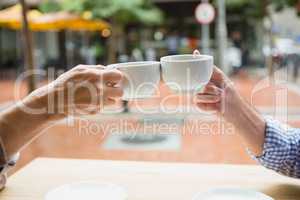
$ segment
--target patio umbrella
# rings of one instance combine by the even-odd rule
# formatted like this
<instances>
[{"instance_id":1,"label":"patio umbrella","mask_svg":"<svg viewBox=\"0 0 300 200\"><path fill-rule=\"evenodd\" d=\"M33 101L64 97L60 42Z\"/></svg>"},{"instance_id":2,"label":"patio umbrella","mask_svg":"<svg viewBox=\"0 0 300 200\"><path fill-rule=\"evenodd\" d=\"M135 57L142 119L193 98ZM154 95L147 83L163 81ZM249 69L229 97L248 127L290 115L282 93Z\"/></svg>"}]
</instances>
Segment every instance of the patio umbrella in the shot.
<instances>
[{"instance_id":1,"label":"patio umbrella","mask_svg":"<svg viewBox=\"0 0 300 200\"><path fill-rule=\"evenodd\" d=\"M62 12L43 14L37 10L28 10L25 0L19 0L20 3L6 9L0 10L0 26L1 26L17 30L22 30L23 36L23 44L25 60L25 64L26 68L29 72L34 70L33 47L32 36L31 31L58 31L62 30L83 31L100 31L105 29L109 29L110 25L106 22L102 20L98 20L86 19L82 16L74 14L67 12ZM35 82L34 75L30 75L28 78L28 85L29 93L35 89Z\"/></svg>"},{"instance_id":2,"label":"patio umbrella","mask_svg":"<svg viewBox=\"0 0 300 200\"><path fill-rule=\"evenodd\" d=\"M34 31L51 31L67 29L70 23L78 18L77 15L72 14L67 12L59 12L55 13L52 13L44 14L41 16L37 18L34 18L31 22L31 29Z\"/></svg>"},{"instance_id":3,"label":"patio umbrella","mask_svg":"<svg viewBox=\"0 0 300 200\"><path fill-rule=\"evenodd\" d=\"M2 10L0 10L0 24L7 24L5 25L12 23L22 23L22 6L21 4L17 4L13 6ZM37 10L31 10L27 12L27 17L30 22L32 19L40 17L43 14Z\"/></svg>"},{"instance_id":4,"label":"patio umbrella","mask_svg":"<svg viewBox=\"0 0 300 200\"><path fill-rule=\"evenodd\" d=\"M93 20L85 19L79 15L74 14L67 12L56 12L58 13L53 13L45 14L39 17L32 20L32 30L39 31L56 30L60 30L65 29L63 30L83 31L100 31L106 29L110 27L108 23L102 20Z\"/></svg>"},{"instance_id":5,"label":"patio umbrella","mask_svg":"<svg viewBox=\"0 0 300 200\"><path fill-rule=\"evenodd\" d=\"M109 28L109 24L102 20L98 20L86 19L79 15L67 12L59 12L53 13L43 14L37 10L31 10L27 12L28 24L30 30L35 31L57 31L62 30L85 31L100 31ZM22 28L22 12L21 14L22 9L21 5L17 4L17 5L11 7L0 11L0 26L2 26L13 29L18 30Z\"/></svg>"}]
</instances>

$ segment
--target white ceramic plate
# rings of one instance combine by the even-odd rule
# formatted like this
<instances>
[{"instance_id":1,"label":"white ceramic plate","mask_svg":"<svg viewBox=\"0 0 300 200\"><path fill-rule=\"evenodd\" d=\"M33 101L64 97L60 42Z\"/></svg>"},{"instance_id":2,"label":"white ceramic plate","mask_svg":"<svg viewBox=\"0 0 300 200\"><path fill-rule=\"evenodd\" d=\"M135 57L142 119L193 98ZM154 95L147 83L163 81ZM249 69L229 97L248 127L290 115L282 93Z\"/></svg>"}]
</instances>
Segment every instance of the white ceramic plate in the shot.
<instances>
[{"instance_id":1,"label":"white ceramic plate","mask_svg":"<svg viewBox=\"0 0 300 200\"><path fill-rule=\"evenodd\" d=\"M194 200L273 200L272 198L266 195L259 192L254 191L245 189L229 188L218 188L220 189L216 189L210 190L206 192L197 194L193 199Z\"/></svg>"},{"instance_id":2,"label":"white ceramic plate","mask_svg":"<svg viewBox=\"0 0 300 200\"><path fill-rule=\"evenodd\" d=\"M93 182L79 182L77 183L69 184L61 186L47 193L45 197L45 200L97 200L101 199L106 200L126 200L128 196L126 190L121 187L116 185L103 183Z\"/></svg>"}]
</instances>

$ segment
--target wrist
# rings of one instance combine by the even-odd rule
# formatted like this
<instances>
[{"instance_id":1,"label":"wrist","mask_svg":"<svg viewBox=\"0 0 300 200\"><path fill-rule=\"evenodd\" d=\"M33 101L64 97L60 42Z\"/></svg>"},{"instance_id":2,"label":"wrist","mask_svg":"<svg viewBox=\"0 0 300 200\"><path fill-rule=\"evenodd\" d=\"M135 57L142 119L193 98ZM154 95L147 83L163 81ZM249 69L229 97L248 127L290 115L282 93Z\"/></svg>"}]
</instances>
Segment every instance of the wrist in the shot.
<instances>
[{"instance_id":1,"label":"wrist","mask_svg":"<svg viewBox=\"0 0 300 200\"><path fill-rule=\"evenodd\" d=\"M48 113L47 106L48 102L46 93L43 91L38 89L20 101L15 105L8 108L1 113L0 120L0 136L2 140L6 153L8 158L18 152L23 147L35 138L36 138L41 131L55 123L55 121L59 119L58 115L53 115Z\"/></svg>"},{"instance_id":2,"label":"wrist","mask_svg":"<svg viewBox=\"0 0 300 200\"><path fill-rule=\"evenodd\" d=\"M224 95L222 105L222 115L226 121L227 121L234 124L236 123L236 118L241 112L244 106L245 102L237 91L232 82L229 82L225 84Z\"/></svg>"}]
</instances>

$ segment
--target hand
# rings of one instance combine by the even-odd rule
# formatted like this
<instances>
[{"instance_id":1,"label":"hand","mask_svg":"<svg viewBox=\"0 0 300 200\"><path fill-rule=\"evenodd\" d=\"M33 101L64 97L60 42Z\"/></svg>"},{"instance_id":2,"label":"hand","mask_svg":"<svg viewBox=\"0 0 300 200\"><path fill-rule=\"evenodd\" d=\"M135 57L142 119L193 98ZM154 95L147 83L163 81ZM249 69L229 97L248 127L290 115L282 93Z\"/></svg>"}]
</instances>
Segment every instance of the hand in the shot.
<instances>
[{"instance_id":1,"label":"hand","mask_svg":"<svg viewBox=\"0 0 300 200\"><path fill-rule=\"evenodd\" d=\"M207 111L215 111L228 122L232 123L238 131L237 132L242 138L247 147L256 155L259 156L262 154L265 135L265 122L262 116L256 111L254 107L247 103L239 94L235 88L233 83L229 79L221 70L216 67L214 67L213 75L209 83L207 84L202 93L197 94L196 98L196 102L199 107L200 108Z\"/></svg>"},{"instance_id":2,"label":"hand","mask_svg":"<svg viewBox=\"0 0 300 200\"><path fill-rule=\"evenodd\" d=\"M40 107L47 107L47 111L50 115L63 117L69 115L76 115L93 114L99 112L105 106L115 104L117 99L123 95L123 91L119 84L122 80L122 76L121 72L115 69L113 70L109 70L102 66L80 65L63 74L50 84L35 91L24 100L42 99Z\"/></svg>"},{"instance_id":3,"label":"hand","mask_svg":"<svg viewBox=\"0 0 300 200\"><path fill-rule=\"evenodd\" d=\"M234 106L233 102L237 102L240 101L240 97L234 87L234 84L229 79L219 68L215 67L214 68L213 73L210 81L205 87L203 91L203 92L197 94L196 99L197 106L201 109L207 111L214 111L221 115L226 117L231 113L226 112L226 108L230 107L231 111Z\"/></svg>"}]
</instances>

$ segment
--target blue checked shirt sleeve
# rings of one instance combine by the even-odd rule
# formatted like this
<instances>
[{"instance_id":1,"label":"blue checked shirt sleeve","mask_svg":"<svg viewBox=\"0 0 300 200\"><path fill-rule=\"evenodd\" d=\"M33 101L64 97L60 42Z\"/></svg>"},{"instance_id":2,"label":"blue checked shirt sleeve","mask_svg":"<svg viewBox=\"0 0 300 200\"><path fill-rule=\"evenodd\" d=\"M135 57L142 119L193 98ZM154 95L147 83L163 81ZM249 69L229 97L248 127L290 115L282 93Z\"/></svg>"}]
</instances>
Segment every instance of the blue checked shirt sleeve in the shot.
<instances>
[{"instance_id":1,"label":"blue checked shirt sleeve","mask_svg":"<svg viewBox=\"0 0 300 200\"><path fill-rule=\"evenodd\" d=\"M286 126L285 128L281 123L270 118L266 118L266 135L265 139L263 155L259 157L254 157L258 162L264 166L281 174L291 177L300 178L300 129L291 128Z\"/></svg>"}]
</instances>

